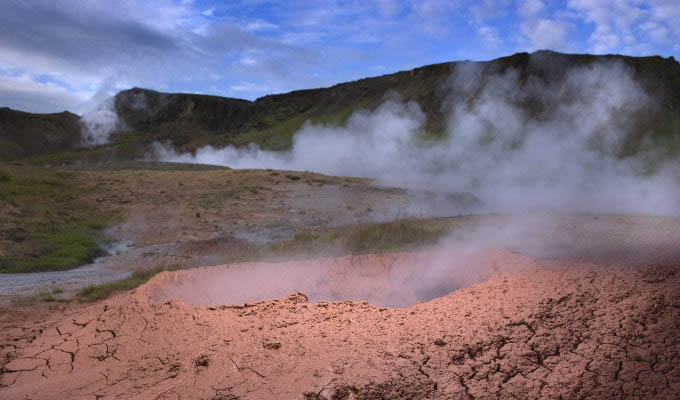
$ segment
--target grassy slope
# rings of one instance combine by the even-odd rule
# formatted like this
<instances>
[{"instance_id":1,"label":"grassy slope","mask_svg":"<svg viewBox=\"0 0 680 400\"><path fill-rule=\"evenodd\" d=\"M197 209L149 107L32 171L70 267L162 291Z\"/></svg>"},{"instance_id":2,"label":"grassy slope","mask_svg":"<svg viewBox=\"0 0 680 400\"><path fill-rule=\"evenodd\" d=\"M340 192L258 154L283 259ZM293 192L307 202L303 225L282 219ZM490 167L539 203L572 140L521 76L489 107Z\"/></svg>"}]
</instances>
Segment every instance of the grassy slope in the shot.
<instances>
[{"instance_id":1,"label":"grassy slope","mask_svg":"<svg viewBox=\"0 0 680 400\"><path fill-rule=\"evenodd\" d=\"M4 107L0 109L0 160L12 160L47 151L62 151L73 148L80 143L80 125L78 116L68 112L49 114L37 114L22 112Z\"/></svg>"},{"instance_id":2,"label":"grassy slope","mask_svg":"<svg viewBox=\"0 0 680 400\"><path fill-rule=\"evenodd\" d=\"M463 62L430 65L406 71L339 84L328 88L301 90L263 97L254 101L193 94L171 94L136 88L121 92L116 97L116 107L122 120L133 132L114 137L115 144L91 150L74 150L79 144L80 126L76 116L68 113L50 114L31 114L0 108L0 161L48 153L33 159L37 162L70 162L82 159L97 162L112 159L131 159L144 154L145 146L155 141L170 141L182 151L189 151L208 144L216 146L257 144L268 150L285 150L291 148L293 135L307 122L337 125L343 125L351 114L358 109L374 109L396 94L405 101L416 101L427 117L424 135L427 139L445 136L447 119L451 105L446 99L475 99L476 93L458 93L449 80L454 72ZM533 54L521 53L478 64L483 71L479 79L483 81L491 75L513 69L519 72L522 84L536 78L542 86L550 87L572 67L586 67L596 62L615 59L628 65L634 72L635 76L658 101L631 129L635 131L621 156L631 154L646 146L671 146L677 150L680 134L680 65L675 60L658 57L644 57L572 55L549 52L538 52ZM532 99L526 101L510 99L521 103L516 105L539 118L543 106ZM551 91L545 91L549 98Z\"/></svg>"},{"instance_id":3,"label":"grassy slope","mask_svg":"<svg viewBox=\"0 0 680 400\"><path fill-rule=\"evenodd\" d=\"M92 204L88 204L79 199L81 188L74 184L72 175L63 171L30 166L0 165L0 214L2 218L0 225L0 272L30 272L69 269L90 261L98 252L97 241L101 239L101 231L111 220L111 216L101 215Z\"/></svg>"},{"instance_id":4,"label":"grassy slope","mask_svg":"<svg viewBox=\"0 0 680 400\"><path fill-rule=\"evenodd\" d=\"M206 144L221 146L254 143L271 150L283 150L291 148L293 135L307 122L337 125L343 125L351 114L358 109L374 109L395 94L405 101L416 101L426 116L425 137L436 138L445 135L447 116L452 105L446 101L451 98L475 99L478 93L461 92L450 84L449 79L461 63L442 63L387 75L339 84L328 88L304 90L262 97L253 102L193 94L167 94L140 89L135 89L119 93L117 102L119 113L128 125L144 132L146 141L171 141L186 152ZM501 74L510 69L519 71L521 85L533 80L546 87L554 86L573 67L590 67L594 63L615 60L625 63L634 72L635 78L659 101L641 115L623 155L635 152L645 144L643 138L652 138L651 142L666 145L670 141L677 144L680 107L680 65L675 60L658 57L645 57L570 55L551 52L538 52L533 54L521 53L487 62L477 63L482 70L479 80L484 81L494 74ZM556 90L547 92L542 105L540 99L507 99L529 114L539 119L549 115L551 106L560 100ZM125 100L129 98L147 98L148 109L131 111Z\"/></svg>"},{"instance_id":5,"label":"grassy slope","mask_svg":"<svg viewBox=\"0 0 680 400\"><path fill-rule=\"evenodd\" d=\"M445 117L437 97L451 72L451 63L443 63L388 75L339 84L329 88L293 91L289 93L262 97L253 102L195 94L170 94L135 88L118 94L116 104L119 114L126 124L137 131L144 131L146 144L153 141L170 141L184 150L191 150L206 144L221 146L228 145L241 146L254 142L267 150L285 150L291 147L293 134L300 130L306 122L320 124L343 125L351 114L358 109L374 109L384 102L389 93L396 93L405 101L412 100L418 102L428 118L427 131L439 134L444 131ZM141 98L147 106L144 110L130 106Z\"/></svg>"}]
</instances>

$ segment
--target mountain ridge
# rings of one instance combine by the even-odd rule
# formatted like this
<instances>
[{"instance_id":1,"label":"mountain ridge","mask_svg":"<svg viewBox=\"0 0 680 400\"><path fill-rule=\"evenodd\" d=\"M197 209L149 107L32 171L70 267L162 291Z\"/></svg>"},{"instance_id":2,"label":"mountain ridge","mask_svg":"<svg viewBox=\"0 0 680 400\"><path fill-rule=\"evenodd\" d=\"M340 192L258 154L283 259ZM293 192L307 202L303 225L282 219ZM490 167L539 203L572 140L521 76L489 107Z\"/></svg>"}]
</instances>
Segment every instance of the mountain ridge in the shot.
<instances>
[{"instance_id":1,"label":"mountain ridge","mask_svg":"<svg viewBox=\"0 0 680 400\"><path fill-rule=\"evenodd\" d=\"M456 69L472 66L479 69L478 79L482 80L511 70L517 73L522 84L532 80L548 88L574 68L589 67L597 63L618 62L630 69L634 78L655 100L654 104L644 111L635 128L640 130L639 137L654 135L675 140L680 134L680 64L672 57L664 58L659 56L639 57L616 55L567 54L544 50L531 53L518 53L488 61L457 61L434 64L403 71L336 84L330 87L298 90L286 93L268 95L252 100L188 93L166 93L134 87L115 94L113 106L120 120L119 128L112 137L116 157L137 157L145 151L141 149L155 141L170 142L181 151L190 151L204 145L222 146L229 145L241 146L253 143L270 150L285 150L291 148L293 135L308 122L342 126L353 112L360 109L374 110L388 98L416 102L425 115L424 134L435 137L446 135L448 115L451 111L450 98L475 101L475 93L464 93L451 86L451 76ZM47 115L24 113L13 119L0 119L0 143L13 150L0 153L0 159L20 158L41 153L76 149L83 146L76 139L81 127L74 115L58 117L61 113ZM539 118L549 111L550 105L543 98L511 99L532 117ZM627 151L634 151L639 144L634 140ZM561 101L558 97L549 99L554 102ZM3 109L5 115L15 111Z\"/></svg>"}]
</instances>

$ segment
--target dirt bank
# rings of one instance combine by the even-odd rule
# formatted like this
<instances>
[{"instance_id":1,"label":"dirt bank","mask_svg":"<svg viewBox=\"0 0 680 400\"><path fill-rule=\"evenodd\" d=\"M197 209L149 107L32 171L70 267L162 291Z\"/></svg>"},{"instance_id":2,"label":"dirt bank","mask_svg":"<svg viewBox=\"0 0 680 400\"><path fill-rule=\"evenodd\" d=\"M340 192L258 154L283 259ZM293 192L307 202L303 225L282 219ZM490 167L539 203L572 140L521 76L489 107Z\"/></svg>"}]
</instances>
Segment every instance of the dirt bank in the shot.
<instances>
[{"instance_id":1,"label":"dirt bank","mask_svg":"<svg viewBox=\"0 0 680 400\"><path fill-rule=\"evenodd\" d=\"M171 287L173 274L162 275L136 290L90 306L71 304L57 310L4 311L0 317L1 379L0 397L7 399L90 398L192 398L225 399L304 398L308 399L379 398L614 398L635 397L676 398L680 390L680 339L676 333L680 325L680 266L653 264L622 269L620 265L582 262L536 261L516 253L501 251L486 255L484 263L496 270L488 280L431 301L406 308L378 307L365 302L310 302L301 293L278 300L231 306L191 306L179 300L155 302L164 287ZM368 256L364 263L384 264L385 256ZM196 276L207 276L216 272L203 270Z\"/></svg>"}]
</instances>

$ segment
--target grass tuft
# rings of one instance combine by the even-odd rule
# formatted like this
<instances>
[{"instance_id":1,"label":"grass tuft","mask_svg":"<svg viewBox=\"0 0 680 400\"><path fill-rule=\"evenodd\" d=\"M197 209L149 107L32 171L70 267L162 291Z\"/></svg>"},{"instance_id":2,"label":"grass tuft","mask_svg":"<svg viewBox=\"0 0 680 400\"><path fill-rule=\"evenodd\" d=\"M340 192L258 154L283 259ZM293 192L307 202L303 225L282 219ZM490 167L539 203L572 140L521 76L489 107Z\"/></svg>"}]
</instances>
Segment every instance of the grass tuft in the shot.
<instances>
[{"instance_id":1,"label":"grass tuft","mask_svg":"<svg viewBox=\"0 0 680 400\"><path fill-rule=\"evenodd\" d=\"M321 254L329 256L337 256L349 253L357 254L380 251L396 251L411 250L416 248L433 244L452 230L456 220L443 218L418 219L414 218L399 218L391 221L374 223L361 223L343 226L323 231L307 232L300 232L289 240L270 245L268 249L263 249L258 252L259 256L265 258L276 258L292 256L300 254Z\"/></svg>"},{"instance_id":2,"label":"grass tuft","mask_svg":"<svg viewBox=\"0 0 680 400\"><path fill-rule=\"evenodd\" d=\"M179 266L173 266L169 267L158 267L151 269L144 269L135 271L128 277L120 280L99 285L91 285L80 290L75 294L79 301L84 302L92 302L105 299L117 292L134 289L147 282L154 276L162 271L179 269Z\"/></svg>"},{"instance_id":3,"label":"grass tuft","mask_svg":"<svg viewBox=\"0 0 680 400\"><path fill-rule=\"evenodd\" d=\"M345 240L345 244L348 250L354 253L360 253L368 251L377 251L396 250L413 245L424 245L433 244L441 237L449 231L446 226L434 225L423 220L411 219L397 219L397 220L379 223L362 223L352 226L346 236Z\"/></svg>"},{"instance_id":4,"label":"grass tuft","mask_svg":"<svg viewBox=\"0 0 680 400\"><path fill-rule=\"evenodd\" d=\"M56 297L52 294L57 292L55 292L51 293L46 291L41 291L38 295L36 300L40 300L42 302L68 302L71 300L67 299L58 297Z\"/></svg>"}]
</instances>

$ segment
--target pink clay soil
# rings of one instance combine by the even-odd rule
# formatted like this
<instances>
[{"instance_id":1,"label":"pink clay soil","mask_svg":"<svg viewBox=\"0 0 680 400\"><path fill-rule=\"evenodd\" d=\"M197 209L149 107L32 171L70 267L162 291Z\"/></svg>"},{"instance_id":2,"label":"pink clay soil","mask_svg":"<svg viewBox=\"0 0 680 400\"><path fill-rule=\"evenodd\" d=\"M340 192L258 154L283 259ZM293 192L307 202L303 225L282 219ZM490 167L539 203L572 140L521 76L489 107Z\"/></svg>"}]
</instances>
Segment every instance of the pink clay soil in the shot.
<instances>
[{"instance_id":1,"label":"pink clay soil","mask_svg":"<svg viewBox=\"0 0 680 400\"><path fill-rule=\"evenodd\" d=\"M0 315L0 399L89 399L128 398L151 399L344 399L647 398L677 399L680 394L680 280L679 263L657 261L626 267L612 259L595 261L534 259L508 251L493 251L460 260L455 254L379 254L300 262L303 267L288 275L285 264L247 264L162 273L142 287L95 304L83 305L73 302L57 309L4 310ZM443 288L462 288L428 302L415 302L437 292L407 284L422 277L413 265L423 258L454 266L452 274L439 276ZM233 283L249 271L257 271L240 286ZM360 301L325 302L335 297ZM299 288L307 293L282 293ZM403 308L388 307L383 304L408 305Z\"/></svg>"}]
</instances>

